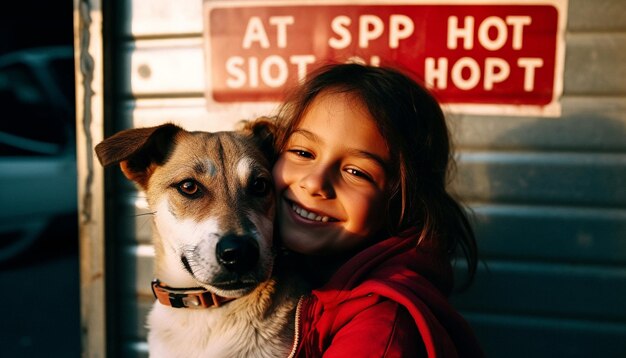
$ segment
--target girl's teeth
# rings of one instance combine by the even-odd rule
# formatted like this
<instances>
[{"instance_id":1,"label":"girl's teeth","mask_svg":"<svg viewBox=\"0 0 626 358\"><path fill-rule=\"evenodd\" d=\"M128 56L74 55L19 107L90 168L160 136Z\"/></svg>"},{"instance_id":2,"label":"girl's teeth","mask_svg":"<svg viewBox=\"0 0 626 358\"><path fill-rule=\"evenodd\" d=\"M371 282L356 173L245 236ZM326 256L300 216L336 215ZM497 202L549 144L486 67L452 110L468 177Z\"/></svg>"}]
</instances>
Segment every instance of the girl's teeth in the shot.
<instances>
[{"instance_id":1,"label":"girl's teeth","mask_svg":"<svg viewBox=\"0 0 626 358\"><path fill-rule=\"evenodd\" d=\"M308 212L308 211L294 204L292 204L292 208L294 212L298 214L300 216L307 219L322 222L328 222L330 217L326 216L321 216L316 214L312 212Z\"/></svg>"}]
</instances>

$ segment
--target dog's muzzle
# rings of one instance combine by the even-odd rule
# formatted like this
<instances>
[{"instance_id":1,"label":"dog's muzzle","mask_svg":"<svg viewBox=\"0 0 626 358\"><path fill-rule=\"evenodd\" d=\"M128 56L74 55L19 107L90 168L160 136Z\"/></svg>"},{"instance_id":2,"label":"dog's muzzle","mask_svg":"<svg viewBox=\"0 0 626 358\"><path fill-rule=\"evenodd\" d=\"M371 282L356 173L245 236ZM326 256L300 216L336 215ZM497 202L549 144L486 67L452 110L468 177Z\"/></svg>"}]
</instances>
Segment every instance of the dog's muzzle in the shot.
<instances>
[{"instance_id":1,"label":"dog's muzzle","mask_svg":"<svg viewBox=\"0 0 626 358\"><path fill-rule=\"evenodd\" d=\"M212 241L206 240L200 242L197 246L189 247L182 254L180 258L182 265L186 270L199 284L213 287L217 291L226 296L239 296L251 290L261 282L267 279L271 271L272 257L262 253L260 245L254 235L243 235L227 234Z\"/></svg>"}]
</instances>

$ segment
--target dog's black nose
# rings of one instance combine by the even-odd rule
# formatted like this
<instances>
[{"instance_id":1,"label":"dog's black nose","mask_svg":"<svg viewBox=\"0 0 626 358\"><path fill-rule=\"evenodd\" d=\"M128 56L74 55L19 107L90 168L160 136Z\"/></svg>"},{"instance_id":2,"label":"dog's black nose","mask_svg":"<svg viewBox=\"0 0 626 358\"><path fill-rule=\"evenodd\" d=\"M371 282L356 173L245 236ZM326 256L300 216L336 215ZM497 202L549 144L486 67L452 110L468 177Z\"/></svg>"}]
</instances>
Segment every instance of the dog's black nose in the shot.
<instances>
[{"instance_id":1,"label":"dog's black nose","mask_svg":"<svg viewBox=\"0 0 626 358\"><path fill-rule=\"evenodd\" d=\"M259 248L257 243L252 237L246 236L228 235L222 238L221 238L216 247L216 252L217 258L220 264L230 271L240 273L244 273L255 267L259 258Z\"/></svg>"}]
</instances>

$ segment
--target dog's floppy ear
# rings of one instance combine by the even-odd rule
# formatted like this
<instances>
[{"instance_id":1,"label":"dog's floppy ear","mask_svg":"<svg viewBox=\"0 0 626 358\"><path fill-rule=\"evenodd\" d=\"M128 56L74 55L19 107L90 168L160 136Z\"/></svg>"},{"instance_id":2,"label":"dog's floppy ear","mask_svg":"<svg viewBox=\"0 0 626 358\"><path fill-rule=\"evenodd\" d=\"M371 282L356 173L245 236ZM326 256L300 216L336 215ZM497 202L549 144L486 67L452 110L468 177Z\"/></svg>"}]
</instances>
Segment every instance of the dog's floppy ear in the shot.
<instances>
[{"instance_id":1,"label":"dog's floppy ear","mask_svg":"<svg viewBox=\"0 0 626 358\"><path fill-rule=\"evenodd\" d=\"M162 164L166 159L174 144L174 138L177 133L183 129L173 124L165 124L155 127L128 129L117 133L96 145L95 150L97 156L101 164L106 167L115 164L119 164L122 171L127 178L134 181L145 189L149 177L155 165Z\"/></svg>"},{"instance_id":2,"label":"dog's floppy ear","mask_svg":"<svg viewBox=\"0 0 626 358\"><path fill-rule=\"evenodd\" d=\"M257 146L267 158L270 163L274 163L276 155L275 144L276 124L271 118L265 117L260 117L252 121L244 121L243 123L242 132L250 136L255 142Z\"/></svg>"}]
</instances>

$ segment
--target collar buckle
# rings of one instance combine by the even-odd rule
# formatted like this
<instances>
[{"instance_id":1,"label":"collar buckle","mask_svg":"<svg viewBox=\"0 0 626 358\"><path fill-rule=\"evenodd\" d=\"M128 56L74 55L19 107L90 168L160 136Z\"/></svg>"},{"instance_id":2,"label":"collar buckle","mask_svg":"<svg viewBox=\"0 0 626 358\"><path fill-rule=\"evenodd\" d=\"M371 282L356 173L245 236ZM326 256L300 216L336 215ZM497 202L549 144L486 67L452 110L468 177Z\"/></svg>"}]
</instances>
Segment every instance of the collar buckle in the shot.
<instances>
[{"instance_id":1,"label":"collar buckle","mask_svg":"<svg viewBox=\"0 0 626 358\"><path fill-rule=\"evenodd\" d=\"M190 308L195 309L199 308L218 307L227 302L234 300L236 298L223 297L216 295L202 287L186 288L174 288L166 286L157 279L153 279L151 286L154 297L163 305L175 308Z\"/></svg>"}]
</instances>

